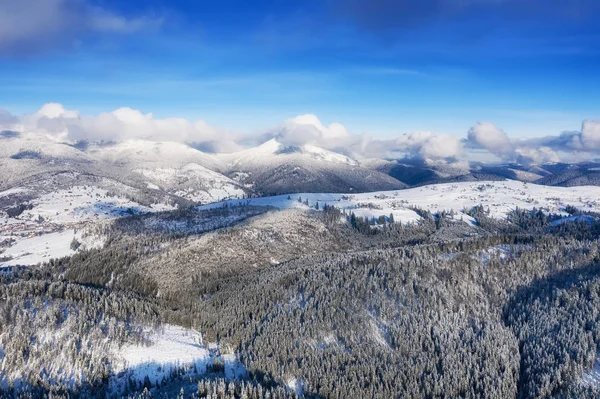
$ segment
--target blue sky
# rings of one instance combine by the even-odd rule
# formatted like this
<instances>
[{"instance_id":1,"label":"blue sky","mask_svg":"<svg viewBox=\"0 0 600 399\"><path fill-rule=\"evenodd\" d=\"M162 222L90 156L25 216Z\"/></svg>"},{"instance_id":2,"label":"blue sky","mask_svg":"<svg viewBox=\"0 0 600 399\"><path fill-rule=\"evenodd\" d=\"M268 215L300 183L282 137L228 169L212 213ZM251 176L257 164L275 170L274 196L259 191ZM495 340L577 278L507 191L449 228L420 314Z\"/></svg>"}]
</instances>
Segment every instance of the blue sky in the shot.
<instances>
[{"instance_id":1,"label":"blue sky","mask_svg":"<svg viewBox=\"0 0 600 399\"><path fill-rule=\"evenodd\" d=\"M554 136L564 130L579 130L584 119L600 119L600 28L597 23L599 7L596 0L422 0L347 0L163 1L24 0L13 4L0 0L0 24L12 23L0 30L0 106L14 114L31 113L47 102L55 102L91 115L125 106L161 117L183 117L242 132L255 132L298 114L316 114L324 123L341 122L352 132L388 138L409 131L434 131L463 136L476 121L486 120L505 130L512 137Z\"/></svg>"}]
</instances>

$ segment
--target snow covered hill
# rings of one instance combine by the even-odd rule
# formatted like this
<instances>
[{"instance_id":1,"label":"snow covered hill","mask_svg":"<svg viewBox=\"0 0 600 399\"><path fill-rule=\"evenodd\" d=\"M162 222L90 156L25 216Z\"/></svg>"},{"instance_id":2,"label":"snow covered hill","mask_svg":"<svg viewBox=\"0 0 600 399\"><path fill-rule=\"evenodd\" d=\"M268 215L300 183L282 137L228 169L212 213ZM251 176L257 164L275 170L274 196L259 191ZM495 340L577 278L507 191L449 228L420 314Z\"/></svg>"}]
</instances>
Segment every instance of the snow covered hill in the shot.
<instances>
[{"instance_id":1,"label":"snow covered hill","mask_svg":"<svg viewBox=\"0 0 600 399\"><path fill-rule=\"evenodd\" d=\"M313 160L357 166L358 162L346 156L311 145L305 144L297 146L290 145L286 146L275 139L272 139L256 147L231 154L220 154L219 157L223 163L228 162L227 168L234 168L238 165L256 163L261 164L278 156L302 155Z\"/></svg>"},{"instance_id":2,"label":"snow covered hill","mask_svg":"<svg viewBox=\"0 0 600 399\"><path fill-rule=\"evenodd\" d=\"M85 153L113 164L128 165L146 165L153 164L159 166L173 166L182 165L190 163L196 163L212 170L218 169L220 165L217 155L204 153L187 145L173 142L157 142L145 140L127 140L122 142L103 144L94 144L88 145L85 149Z\"/></svg>"},{"instance_id":3,"label":"snow covered hill","mask_svg":"<svg viewBox=\"0 0 600 399\"><path fill-rule=\"evenodd\" d=\"M579 187L575 190L571 188L553 187L508 180L509 181L465 182L430 185L411 189L352 194L336 194L302 193L290 196L285 195L248 199L249 204L271 206L282 209L299 208L315 208L318 202L320 210L326 203L354 213L358 216L375 217L393 214L395 221L405 223L417 221L421 218L412 208L420 208L434 213L453 210L458 214L454 217L468 222L471 218L462 211L482 204L492 217L501 219L517 207L523 209L541 209L548 213L566 214L564 210L567 204L583 210L600 212L600 187L592 186ZM223 206L225 202L220 202L199 207L201 209ZM226 201L234 205L237 201Z\"/></svg>"},{"instance_id":4,"label":"snow covered hill","mask_svg":"<svg viewBox=\"0 0 600 399\"><path fill-rule=\"evenodd\" d=\"M216 343L204 343L202 334L193 330L167 324L162 326L158 331L147 329L149 343L145 345L138 345L130 344L116 350L112 357L116 360L112 361L113 373L110 378L109 384L111 392L121 394L126 390L127 385L132 381L141 384L147 379L156 386L164 380L169 379L178 368L187 376L194 377L207 373L215 364L222 365L224 376L228 379L240 378L246 375L246 370L233 353L223 351Z\"/></svg>"},{"instance_id":5,"label":"snow covered hill","mask_svg":"<svg viewBox=\"0 0 600 399\"><path fill-rule=\"evenodd\" d=\"M72 245L75 239L79 247L91 249L102 245L102 240L95 237L84 237L81 231L87 224L123 216L174 209L173 206L162 203L145 206L124 197L116 195L96 186L74 186L64 189L59 189L36 196L32 199L19 204L19 199L26 197L31 189L16 189L0 192L0 203L10 204L11 202L15 205L0 211L0 267L14 265L29 265L47 261L53 258L73 255L76 249Z\"/></svg>"},{"instance_id":6,"label":"snow covered hill","mask_svg":"<svg viewBox=\"0 0 600 399\"><path fill-rule=\"evenodd\" d=\"M231 154L222 154L217 157L223 166L224 173L260 194L270 194L309 191L316 192L361 192L378 190L399 189L407 186L403 183L385 174L372 169L362 167L359 162L341 154L310 145L286 146L275 139L271 139L258 147Z\"/></svg>"},{"instance_id":7,"label":"snow covered hill","mask_svg":"<svg viewBox=\"0 0 600 399\"><path fill-rule=\"evenodd\" d=\"M194 202L207 203L229 198L245 198L246 192L243 187L238 183L229 178L195 163L191 163L178 167L160 167L155 169L144 167L132 170L148 179L146 183L148 188L154 190L160 190L162 189L171 194Z\"/></svg>"}]
</instances>

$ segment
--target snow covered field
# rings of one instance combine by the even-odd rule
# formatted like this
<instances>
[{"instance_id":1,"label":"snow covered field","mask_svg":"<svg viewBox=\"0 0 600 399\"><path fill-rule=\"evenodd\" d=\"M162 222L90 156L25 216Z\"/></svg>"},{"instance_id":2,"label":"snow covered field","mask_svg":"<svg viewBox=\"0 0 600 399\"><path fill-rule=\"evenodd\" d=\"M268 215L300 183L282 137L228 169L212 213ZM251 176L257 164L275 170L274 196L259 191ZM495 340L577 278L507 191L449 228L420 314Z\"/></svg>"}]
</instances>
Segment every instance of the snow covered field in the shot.
<instances>
[{"instance_id":1,"label":"snow covered field","mask_svg":"<svg viewBox=\"0 0 600 399\"><path fill-rule=\"evenodd\" d=\"M75 235L73 229L68 231L46 234L41 236L37 236L20 240L14 245L8 248L1 256L12 259L2 262L0 260L0 266L9 266L18 264L25 265L31 265L50 260L52 258L57 258L71 255L75 253L69 246Z\"/></svg>"},{"instance_id":2,"label":"snow covered field","mask_svg":"<svg viewBox=\"0 0 600 399\"><path fill-rule=\"evenodd\" d=\"M566 215L556 224L577 220L586 221L588 217L569 217L564 210L567 204L583 210L600 212L600 187L590 186L565 188L538 185L514 181L493 181L489 182L467 182L432 185L409 189L356 194L319 194L305 193L279 196L222 201L200 206L197 209L210 209L228 205L246 204L258 206L270 206L281 209L315 209L317 201L321 210L326 203L368 218L393 214L395 221L405 223L418 221L420 217L411 207L425 209L434 212L455 210L454 218L469 223L474 221L462 211L481 204L495 218L503 218L515 208L528 209L538 208L546 212ZM0 266L19 264L32 264L72 254L70 243L74 236L72 224L125 216L131 213L150 212L173 209L165 204L151 207L142 206L125 198L111 196L104 190L92 187L77 186L67 190L60 190L40 197L32 202L33 208L22 213L18 219L6 218L0 220L0 240L13 238L16 242L0 256L9 260L0 261ZM35 224L42 223L57 223L65 227L39 236L16 235L13 226L16 222ZM216 196L234 194L231 192L223 192Z\"/></svg>"},{"instance_id":3,"label":"snow covered field","mask_svg":"<svg viewBox=\"0 0 600 399\"><path fill-rule=\"evenodd\" d=\"M175 209L167 204L158 204L150 207L141 205L122 197L110 195L106 190L90 186L75 186L68 189L63 189L42 195L29 203L31 209L26 209L16 219L0 215L0 243L4 240L11 240L15 242L0 254L0 266L23 265L31 265L74 254L70 246L71 242L75 236L74 228L81 228L85 223L135 214ZM87 248L95 247L102 243L91 239L83 240L79 234L76 238ZM0 197L27 191L24 189L12 189L0 193Z\"/></svg>"},{"instance_id":4,"label":"snow covered field","mask_svg":"<svg viewBox=\"0 0 600 399\"><path fill-rule=\"evenodd\" d=\"M58 223L75 222L111 218L125 215L129 212L139 213L175 209L171 206L160 204L150 207L142 206L125 198L109 195L108 191L95 187L75 186L67 190L59 190L41 196L37 199L32 201L33 209L24 211L18 218L22 220L37 220L40 216L46 221Z\"/></svg>"},{"instance_id":5,"label":"snow covered field","mask_svg":"<svg viewBox=\"0 0 600 399\"><path fill-rule=\"evenodd\" d=\"M469 209L480 204L490 212L490 216L499 219L504 218L515 208L527 209L540 208L549 213L564 214L565 206L570 205L583 210L600 212L600 187L592 186L572 187L568 188L544 186L514 181L492 181L488 182L466 182L431 185L409 189L356 194L318 194L304 193L291 195L291 200L285 195L248 199L243 202L259 206L272 206L282 209L299 208L303 209L314 208L318 201L320 210L326 204L353 212L358 216L376 217L393 213L395 221L405 223L417 221L421 217L409 207L417 207L434 212L454 210L457 214L454 218L470 221L469 217L461 212L464 208ZM222 206L226 203L234 205L243 201L231 200L200 206L200 210ZM309 206L304 204L305 199L309 201ZM302 203L297 200L301 197Z\"/></svg>"},{"instance_id":6,"label":"snow covered field","mask_svg":"<svg viewBox=\"0 0 600 399\"><path fill-rule=\"evenodd\" d=\"M104 241L96 237L89 237L83 238L81 232L76 233L73 229L68 229L63 231L19 239L16 243L0 254L2 258L9 259L4 261L0 261L0 267L19 265L34 265L40 263L46 262L54 258L59 258L75 254L75 250L71 249L71 242L75 239L78 241L82 248L89 249L101 247Z\"/></svg>"},{"instance_id":7,"label":"snow covered field","mask_svg":"<svg viewBox=\"0 0 600 399\"><path fill-rule=\"evenodd\" d=\"M113 370L115 374L111 379L110 384L112 392L121 392L130 379L143 383L147 375L152 384L160 383L164 379L168 380L172 372L178 368L183 369L185 374L198 375L206 373L210 364L217 362L224 365L224 374L228 379L244 376L246 372L245 368L239 362L234 354L221 354L218 346L214 344L204 344L202 335L196 331L173 325L165 325L158 331L150 332L149 338L152 343L148 346L127 345L121 348L115 354L116 359L113 363Z\"/></svg>"}]
</instances>

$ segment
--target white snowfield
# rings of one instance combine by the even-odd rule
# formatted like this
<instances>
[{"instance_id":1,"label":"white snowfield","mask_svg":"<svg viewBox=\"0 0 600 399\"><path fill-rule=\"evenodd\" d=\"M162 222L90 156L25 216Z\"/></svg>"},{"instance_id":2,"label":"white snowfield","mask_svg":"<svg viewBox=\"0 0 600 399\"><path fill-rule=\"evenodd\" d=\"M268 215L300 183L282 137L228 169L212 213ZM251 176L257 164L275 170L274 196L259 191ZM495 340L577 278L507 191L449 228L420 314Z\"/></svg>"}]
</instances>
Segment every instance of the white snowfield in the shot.
<instances>
[{"instance_id":1,"label":"white snowfield","mask_svg":"<svg viewBox=\"0 0 600 399\"><path fill-rule=\"evenodd\" d=\"M73 255L75 252L70 248L70 244L75 235L73 230L63 231L64 232L51 233L20 240L14 245L9 248L1 255L12 259L4 262L0 261L0 266L10 266L19 264L30 265L50 260L52 258L58 258Z\"/></svg>"},{"instance_id":2,"label":"white snowfield","mask_svg":"<svg viewBox=\"0 0 600 399\"><path fill-rule=\"evenodd\" d=\"M147 182L149 188L158 190L162 187L180 197L196 202L207 203L221 200L227 198L243 198L245 193L238 183L220 174L210 170L195 163L189 163L179 168L171 167L164 167L152 169L146 168L140 168L133 170L154 182ZM181 187L177 190L171 189L176 187Z\"/></svg>"},{"instance_id":3,"label":"white snowfield","mask_svg":"<svg viewBox=\"0 0 600 399\"><path fill-rule=\"evenodd\" d=\"M517 208L530 210L536 208L548 213L567 215L563 208L570 205L582 210L600 212L600 187L592 186L571 187L567 188L538 185L508 180L507 181L465 182L431 185L409 189L355 194L324 194L304 193L287 195L226 201L200 206L199 209L207 209L221 206L245 203L258 206L271 206L281 209L299 208L304 209L315 208L317 201L321 210L325 204L353 212L358 216L375 217L393 214L395 221L405 223L418 221L421 217L410 208L415 207L431 211L433 213L452 210L456 212L455 219L468 222L472 219L462 211L480 205L489 211L490 216L499 219L505 218L512 211ZM304 202L308 200L308 207Z\"/></svg>"},{"instance_id":4,"label":"white snowfield","mask_svg":"<svg viewBox=\"0 0 600 399\"><path fill-rule=\"evenodd\" d=\"M82 226L86 223L119 217L133 213L144 213L176 209L167 204L157 204L150 207L140 205L123 197L111 196L106 190L90 186L75 186L68 189L63 189L43 195L30 202L32 209L26 210L16 218L9 218L0 216L0 243L4 240L14 240L13 244L0 254L0 267L16 265L32 265L48 261L53 258L58 258L75 254L70 245L74 237L86 248L94 248L102 245L102 241L91 237L83 239L80 233L76 235L74 230ZM0 193L0 197L27 190L21 189L12 189Z\"/></svg>"},{"instance_id":5,"label":"white snowfield","mask_svg":"<svg viewBox=\"0 0 600 399\"><path fill-rule=\"evenodd\" d=\"M600 212L600 187L590 186L564 188L538 185L514 181L492 181L488 182L467 182L432 185L409 189L356 194L327 194L303 193L287 195L215 202L197 207L205 210L227 205L248 204L258 206L271 206L281 209L315 209L317 201L321 210L326 203L363 217L376 217L393 215L396 222L408 223L417 221L421 218L411 207L426 209L433 213L454 210L454 219L473 224L473 219L462 211L481 204L495 218L504 218L515 208L529 209L538 208L548 213L561 214L567 216L556 224L573 221L589 221L588 217L569 218L564 209L568 205L584 210ZM172 209L165 205L145 207L120 197L110 197L106 191L97 188L76 186L68 190L61 190L42 196L34 201L34 208L23 212L18 219L32 221L42 218L47 222L58 223L78 223L118 217L132 212L149 212ZM74 253L69 247L74 235L72 229L31 237L12 237L17 241L0 256L8 260L0 261L0 266L36 264L54 258L70 255ZM0 222L7 230L16 219L4 219ZM91 242L83 244L91 246L99 244ZM0 237L10 237L4 232Z\"/></svg>"},{"instance_id":6,"label":"white snowfield","mask_svg":"<svg viewBox=\"0 0 600 399\"><path fill-rule=\"evenodd\" d=\"M170 206L162 204L150 207L142 206L125 198L110 195L106 190L90 186L74 186L68 189L62 189L42 196L32 201L33 209L24 211L18 218L22 220L36 220L41 217L48 222L60 223L77 222L118 217L127 214L128 212L143 213L155 211L175 209Z\"/></svg>"},{"instance_id":7,"label":"white snowfield","mask_svg":"<svg viewBox=\"0 0 600 399\"><path fill-rule=\"evenodd\" d=\"M158 330L150 333L149 338L151 342L149 346L126 345L118 350L114 355L115 359L112 364L114 374L111 378L110 383L113 392L122 392L130 378L141 383L147 376L153 385L162 381L163 377L167 379L175 368L183 368L186 374L205 374L210 364L217 362L224 365L224 373L227 378L234 378L244 376L246 371L234 354L220 354L220 348L215 344L204 344L202 335L197 331L173 325L164 325Z\"/></svg>"}]
</instances>

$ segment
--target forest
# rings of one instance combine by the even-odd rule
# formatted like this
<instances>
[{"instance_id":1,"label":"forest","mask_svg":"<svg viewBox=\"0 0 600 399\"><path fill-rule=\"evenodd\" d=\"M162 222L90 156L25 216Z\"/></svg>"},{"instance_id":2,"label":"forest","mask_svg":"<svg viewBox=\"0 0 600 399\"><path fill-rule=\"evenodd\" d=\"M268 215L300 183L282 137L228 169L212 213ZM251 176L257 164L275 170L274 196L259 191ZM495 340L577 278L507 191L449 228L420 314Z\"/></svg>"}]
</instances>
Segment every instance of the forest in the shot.
<instances>
[{"instance_id":1,"label":"forest","mask_svg":"<svg viewBox=\"0 0 600 399\"><path fill-rule=\"evenodd\" d=\"M242 205L214 210L193 221L186 211L124 217L85 233L106 235L105 246L33 267L13 267L0 270L0 386L2 397L261 398L294 398L300 393L289 388L289 380L301 382L303 398L599 398L600 386L582 383L582 376L594 367L600 344L600 224L593 213L589 218L558 224L562 216L516 209L505 221L491 218L481 206L464 211L476 220L475 226L453 219L451 212L435 214L415 208L422 219L417 223L400 225L387 215L368 220L329 205L322 211L278 211ZM127 343L143 345L148 339L148 326L156 330L167 323L201 331L207 341L230 347L248 372L244 378L228 379L218 363L211 364L206 373L192 376L182 370L161 381L131 381L124 393L110 389L114 352ZM232 225L212 224L216 217L232 219ZM164 228L187 220L186 229ZM574 216L584 214L577 209L565 209Z\"/></svg>"}]
</instances>

